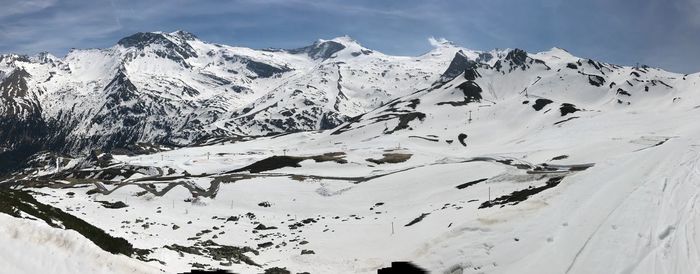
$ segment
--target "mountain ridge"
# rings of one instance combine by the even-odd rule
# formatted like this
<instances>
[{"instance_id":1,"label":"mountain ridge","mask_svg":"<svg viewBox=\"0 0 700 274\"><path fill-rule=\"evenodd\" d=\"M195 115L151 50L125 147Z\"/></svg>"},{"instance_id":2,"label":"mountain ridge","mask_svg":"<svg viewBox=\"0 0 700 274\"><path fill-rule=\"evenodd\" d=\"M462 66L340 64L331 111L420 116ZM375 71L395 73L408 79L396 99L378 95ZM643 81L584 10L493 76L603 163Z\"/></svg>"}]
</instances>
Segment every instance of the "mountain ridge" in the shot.
<instances>
[{"instance_id":1,"label":"mountain ridge","mask_svg":"<svg viewBox=\"0 0 700 274\"><path fill-rule=\"evenodd\" d=\"M612 84L607 75L615 70L635 70L623 82L629 83L643 74L652 71L660 77L688 77L657 69L624 67L576 57L559 48L533 54L517 49L478 51L461 48L448 41L436 42L432 51L416 57L392 56L365 48L347 35L327 40L320 39L308 46L295 49L259 50L208 43L200 40L194 34L180 30L173 32L140 32L120 39L113 47L102 49L73 50L61 59L45 52L34 56L0 55L0 90L3 94L0 106L0 116L30 121L37 124L55 124L58 131L49 135L67 137L47 146L71 154L84 154L94 149L111 149L125 147L141 142L166 144L189 145L198 140L226 136L258 136L302 131L331 129L400 97L428 88L436 82L447 83L470 67L474 75L493 70L501 73L501 78L516 71L528 72L537 67L553 69L550 65L566 62L566 66L556 70L577 68L575 74L583 75L600 87ZM3 139L5 151L22 142L6 135ZM616 87L617 94L629 94L630 87ZM652 85L670 86L662 79L654 79ZM520 82L518 89L525 88L531 83ZM631 103L622 96L621 103Z\"/></svg>"}]
</instances>

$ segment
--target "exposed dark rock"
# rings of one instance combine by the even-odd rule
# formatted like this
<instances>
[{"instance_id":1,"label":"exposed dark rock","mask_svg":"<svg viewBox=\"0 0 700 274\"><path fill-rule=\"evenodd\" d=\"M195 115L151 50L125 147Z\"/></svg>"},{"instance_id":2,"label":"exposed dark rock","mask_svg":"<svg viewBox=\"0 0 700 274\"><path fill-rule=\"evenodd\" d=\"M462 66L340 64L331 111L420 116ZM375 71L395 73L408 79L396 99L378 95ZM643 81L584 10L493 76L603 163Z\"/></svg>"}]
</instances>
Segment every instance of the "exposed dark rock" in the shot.
<instances>
[{"instance_id":1,"label":"exposed dark rock","mask_svg":"<svg viewBox=\"0 0 700 274\"><path fill-rule=\"evenodd\" d=\"M314 254L316 253L312 250L307 250L305 249L301 251L301 255L309 255Z\"/></svg>"},{"instance_id":2,"label":"exposed dark rock","mask_svg":"<svg viewBox=\"0 0 700 274\"><path fill-rule=\"evenodd\" d=\"M378 269L377 272L379 274L425 274L429 272L409 262L392 262L391 267Z\"/></svg>"},{"instance_id":3,"label":"exposed dark rock","mask_svg":"<svg viewBox=\"0 0 700 274\"><path fill-rule=\"evenodd\" d=\"M578 119L579 117L577 116L573 116L575 117L572 117L553 123L554 126L559 125L572 120L574 119Z\"/></svg>"},{"instance_id":4,"label":"exposed dark rock","mask_svg":"<svg viewBox=\"0 0 700 274\"><path fill-rule=\"evenodd\" d=\"M421 221L431 213L422 213L421 215L413 220L404 226L407 227L411 226Z\"/></svg>"},{"instance_id":5,"label":"exposed dark rock","mask_svg":"<svg viewBox=\"0 0 700 274\"><path fill-rule=\"evenodd\" d=\"M481 182L483 182L487 180L489 178L482 178L484 179L480 179L473 181L472 181L456 186L457 189L462 189L466 188L470 186L472 186Z\"/></svg>"},{"instance_id":6,"label":"exposed dark rock","mask_svg":"<svg viewBox=\"0 0 700 274\"><path fill-rule=\"evenodd\" d=\"M0 98L4 100L10 100L14 98L22 98L28 96L28 90L27 81L31 76L27 71L21 68L17 68L10 75L0 82Z\"/></svg>"},{"instance_id":7,"label":"exposed dark rock","mask_svg":"<svg viewBox=\"0 0 700 274\"><path fill-rule=\"evenodd\" d=\"M193 271L181 273L182 274L232 274L232 272L225 270L204 270L194 269ZM204 265L196 265L198 266L193 265L193 267L198 267L203 268L207 267Z\"/></svg>"},{"instance_id":8,"label":"exposed dark rock","mask_svg":"<svg viewBox=\"0 0 700 274\"><path fill-rule=\"evenodd\" d=\"M260 203L259 202L258 206L263 207L269 207L272 205L269 202L265 201Z\"/></svg>"},{"instance_id":9,"label":"exposed dark rock","mask_svg":"<svg viewBox=\"0 0 700 274\"><path fill-rule=\"evenodd\" d=\"M310 46L302 48L292 50L288 50L291 54L306 53L310 57L314 59L319 59L323 60L331 58L336 53L346 48L343 44L333 41L324 41L322 42L317 42Z\"/></svg>"},{"instance_id":10,"label":"exposed dark rock","mask_svg":"<svg viewBox=\"0 0 700 274\"><path fill-rule=\"evenodd\" d=\"M603 67L604 66L600 63L596 61L589 59L588 59L587 63L593 66L598 70L601 70Z\"/></svg>"},{"instance_id":11,"label":"exposed dark rock","mask_svg":"<svg viewBox=\"0 0 700 274\"><path fill-rule=\"evenodd\" d=\"M118 45L128 48L135 48L141 50L151 45L161 45L166 50L154 52L161 57L166 58L183 63L184 65L183 59L185 59L198 56L195 50L188 44L183 42L181 43L177 43L166 38L165 34L145 32L140 32L124 38L118 41Z\"/></svg>"},{"instance_id":12,"label":"exposed dark rock","mask_svg":"<svg viewBox=\"0 0 700 274\"><path fill-rule=\"evenodd\" d=\"M367 161L377 164L394 163L399 163L404 162L411 158L413 154L397 153L383 153L383 158L379 159L368 158Z\"/></svg>"},{"instance_id":13,"label":"exposed dark rock","mask_svg":"<svg viewBox=\"0 0 700 274\"><path fill-rule=\"evenodd\" d=\"M344 158L346 153L340 152L333 152L320 155L299 157L300 156L272 156L249 165L226 173L234 173L248 171L252 173L258 173L277 169L285 167L302 167L299 163L305 160L311 159L317 162L325 162L332 161L341 164L348 163ZM261 203L260 206L265 206L270 204Z\"/></svg>"},{"instance_id":14,"label":"exposed dark rock","mask_svg":"<svg viewBox=\"0 0 700 274\"><path fill-rule=\"evenodd\" d=\"M532 106L536 111L540 111L542 109L547 105L553 102L552 100L546 99L541 98L536 100L534 105Z\"/></svg>"},{"instance_id":15,"label":"exposed dark rock","mask_svg":"<svg viewBox=\"0 0 700 274\"><path fill-rule=\"evenodd\" d=\"M521 49L517 49L512 50L506 55L505 60L507 60L511 61L514 65L519 66L526 64L527 59L528 57L527 52Z\"/></svg>"},{"instance_id":16,"label":"exposed dark rock","mask_svg":"<svg viewBox=\"0 0 700 274\"><path fill-rule=\"evenodd\" d=\"M305 224L308 224L314 223L318 222L314 219L312 218L308 218L301 221L301 222Z\"/></svg>"},{"instance_id":17,"label":"exposed dark rock","mask_svg":"<svg viewBox=\"0 0 700 274\"><path fill-rule=\"evenodd\" d=\"M547 189L552 188L558 185L565 177L553 177L548 180L544 185L536 187L531 187L521 190L515 191L510 194L504 195L493 200L482 203L479 207L479 209L493 207L491 206L499 205L503 206L507 204L510 205L515 205L521 202L526 200L530 197Z\"/></svg>"},{"instance_id":18,"label":"exposed dark rock","mask_svg":"<svg viewBox=\"0 0 700 274\"><path fill-rule=\"evenodd\" d=\"M399 122L397 126L390 130L385 132L385 134L391 134L399 130L410 129L409 124L411 121L418 120L422 121L426 116L423 112L410 112L409 113L399 114L394 113L390 114L387 114L376 117L376 121L379 122L389 120L394 118L398 118Z\"/></svg>"},{"instance_id":19,"label":"exposed dark rock","mask_svg":"<svg viewBox=\"0 0 700 274\"><path fill-rule=\"evenodd\" d=\"M273 230L278 228L274 226L269 226L269 227L262 224L260 224L253 229L258 230Z\"/></svg>"},{"instance_id":20,"label":"exposed dark rock","mask_svg":"<svg viewBox=\"0 0 700 274\"><path fill-rule=\"evenodd\" d=\"M618 88L617 92L616 93L616 94L628 96L632 96L631 95L630 93L626 91L621 88Z\"/></svg>"},{"instance_id":21,"label":"exposed dark rock","mask_svg":"<svg viewBox=\"0 0 700 274\"><path fill-rule=\"evenodd\" d=\"M605 80L602 76L594 75L588 75L588 79L590 84L597 87L603 86L605 84Z\"/></svg>"},{"instance_id":22,"label":"exposed dark rock","mask_svg":"<svg viewBox=\"0 0 700 274\"><path fill-rule=\"evenodd\" d=\"M339 43L332 41L326 41L316 45L307 52L309 56L315 59L327 59L332 57L336 53L346 48L345 46Z\"/></svg>"},{"instance_id":23,"label":"exposed dark rock","mask_svg":"<svg viewBox=\"0 0 700 274\"><path fill-rule=\"evenodd\" d=\"M460 50L456 53L447 69L443 73L438 81L439 84L443 84L448 82L454 79L458 76L463 73L468 69L472 70L469 76L464 75L468 78L473 76L475 79L476 75L476 70L475 72L476 62L469 60L467 56Z\"/></svg>"},{"instance_id":24,"label":"exposed dark rock","mask_svg":"<svg viewBox=\"0 0 700 274\"><path fill-rule=\"evenodd\" d=\"M559 156L553 157L552 160L560 160L567 159L568 157L568 155L561 155Z\"/></svg>"},{"instance_id":25,"label":"exposed dark rock","mask_svg":"<svg viewBox=\"0 0 700 274\"><path fill-rule=\"evenodd\" d=\"M231 81L215 75L214 74L206 73L199 73L202 75L212 80L213 80L214 83L218 85L223 85L223 86L227 85L231 85L232 83ZM195 90L191 89L190 88L190 92L194 94L199 94L199 92Z\"/></svg>"},{"instance_id":26,"label":"exposed dark rock","mask_svg":"<svg viewBox=\"0 0 700 274\"><path fill-rule=\"evenodd\" d=\"M262 78L268 78L273 76L279 74L290 71L292 70L286 67L281 68L277 67L264 63L251 60L246 61L246 68Z\"/></svg>"},{"instance_id":27,"label":"exposed dark rock","mask_svg":"<svg viewBox=\"0 0 700 274\"><path fill-rule=\"evenodd\" d=\"M565 116L565 115L579 111L581 110L577 108L576 109L575 105L568 103L563 103L560 107L561 116Z\"/></svg>"},{"instance_id":28,"label":"exposed dark rock","mask_svg":"<svg viewBox=\"0 0 700 274\"><path fill-rule=\"evenodd\" d=\"M479 53L479 56L478 56L476 61L479 63L486 63L493 59L493 55L491 53L485 52Z\"/></svg>"},{"instance_id":29,"label":"exposed dark rock","mask_svg":"<svg viewBox=\"0 0 700 274\"><path fill-rule=\"evenodd\" d=\"M344 164L348 162L345 158L346 154L343 152L328 152L330 153L325 153L321 155L317 155L308 157L304 157L307 159L312 159L316 162L320 163L321 162L335 162L339 164Z\"/></svg>"},{"instance_id":30,"label":"exposed dark rock","mask_svg":"<svg viewBox=\"0 0 700 274\"><path fill-rule=\"evenodd\" d=\"M118 209L128 207L128 205L120 201L115 202L113 203L106 201L99 201L99 203L101 203L103 207L111 209Z\"/></svg>"},{"instance_id":31,"label":"exposed dark rock","mask_svg":"<svg viewBox=\"0 0 700 274\"><path fill-rule=\"evenodd\" d=\"M467 135L463 133L460 133L458 136L458 140L462 145L466 147L467 146L466 141Z\"/></svg>"},{"instance_id":32,"label":"exposed dark rock","mask_svg":"<svg viewBox=\"0 0 700 274\"><path fill-rule=\"evenodd\" d=\"M275 267L267 269L266 269L263 274L290 274L292 273L285 268Z\"/></svg>"},{"instance_id":33,"label":"exposed dark rock","mask_svg":"<svg viewBox=\"0 0 700 274\"><path fill-rule=\"evenodd\" d=\"M198 37L192 33L186 31L180 30L178 30L173 33L173 34L178 37L188 41L190 41L198 39Z\"/></svg>"},{"instance_id":34,"label":"exposed dark rock","mask_svg":"<svg viewBox=\"0 0 700 274\"><path fill-rule=\"evenodd\" d=\"M271 242L263 242L265 243L261 243L257 245L259 249L260 248L265 248L273 246L273 243Z\"/></svg>"},{"instance_id":35,"label":"exposed dark rock","mask_svg":"<svg viewBox=\"0 0 700 274\"><path fill-rule=\"evenodd\" d=\"M248 171L252 173L258 173L262 172L281 168L286 167L301 167L300 162L305 159L300 157L286 156L271 156L271 157L258 161L248 166L232 171L230 172L237 172Z\"/></svg>"},{"instance_id":36,"label":"exposed dark rock","mask_svg":"<svg viewBox=\"0 0 700 274\"><path fill-rule=\"evenodd\" d=\"M341 115L336 112L324 112L321 118L320 124L320 128L318 129L324 130L331 129L335 128L343 123L347 120L347 117Z\"/></svg>"},{"instance_id":37,"label":"exposed dark rock","mask_svg":"<svg viewBox=\"0 0 700 274\"><path fill-rule=\"evenodd\" d=\"M204 256L216 261L232 263L243 263L254 266L260 266L251 259L251 258L244 254L249 252L258 256L259 252L249 246L241 247L222 245L216 243L211 240L201 242L197 242L194 246L184 246L175 244L164 246L164 248L178 252L183 257L183 253Z\"/></svg>"},{"instance_id":38,"label":"exposed dark rock","mask_svg":"<svg viewBox=\"0 0 700 274\"><path fill-rule=\"evenodd\" d=\"M480 77L482 77L481 76L476 68L477 67L469 67L471 68L467 68L464 73L466 79L470 81L473 81Z\"/></svg>"},{"instance_id":39,"label":"exposed dark rock","mask_svg":"<svg viewBox=\"0 0 700 274\"><path fill-rule=\"evenodd\" d=\"M0 147L0 174L18 170L27 165L26 161L30 160L33 155L45 149L58 150L63 146L65 135L58 129L56 124L50 123L46 123L38 112L33 112L31 116L26 118L13 117L4 116L0 115Z\"/></svg>"},{"instance_id":40,"label":"exposed dark rock","mask_svg":"<svg viewBox=\"0 0 700 274\"><path fill-rule=\"evenodd\" d=\"M466 101L469 102L477 102L481 101L482 97L481 94L482 90L481 88L476 82L472 81L467 81L456 87L463 91L463 93Z\"/></svg>"}]
</instances>

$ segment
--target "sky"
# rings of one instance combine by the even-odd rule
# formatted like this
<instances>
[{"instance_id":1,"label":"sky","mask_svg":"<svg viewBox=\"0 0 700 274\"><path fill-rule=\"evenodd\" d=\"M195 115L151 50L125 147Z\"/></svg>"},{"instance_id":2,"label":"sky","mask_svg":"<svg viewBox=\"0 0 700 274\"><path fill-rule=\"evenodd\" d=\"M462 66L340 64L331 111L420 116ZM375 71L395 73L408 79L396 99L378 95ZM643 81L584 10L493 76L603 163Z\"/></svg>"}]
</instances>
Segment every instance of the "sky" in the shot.
<instances>
[{"instance_id":1,"label":"sky","mask_svg":"<svg viewBox=\"0 0 700 274\"><path fill-rule=\"evenodd\" d=\"M495 48L520 48L530 52L544 51L556 46L567 50L576 56L623 65L643 64L681 73L700 72L700 0L418 0L138 0L0 0L0 53L33 54L44 50L63 57L71 48L103 48L113 46L119 39L137 32L186 30L205 41L230 45L257 48L295 48L305 46L320 38L327 39L347 34L366 47L388 54L418 56L432 49L429 37L444 38L464 47L477 50L489 50Z\"/></svg>"}]
</instances>

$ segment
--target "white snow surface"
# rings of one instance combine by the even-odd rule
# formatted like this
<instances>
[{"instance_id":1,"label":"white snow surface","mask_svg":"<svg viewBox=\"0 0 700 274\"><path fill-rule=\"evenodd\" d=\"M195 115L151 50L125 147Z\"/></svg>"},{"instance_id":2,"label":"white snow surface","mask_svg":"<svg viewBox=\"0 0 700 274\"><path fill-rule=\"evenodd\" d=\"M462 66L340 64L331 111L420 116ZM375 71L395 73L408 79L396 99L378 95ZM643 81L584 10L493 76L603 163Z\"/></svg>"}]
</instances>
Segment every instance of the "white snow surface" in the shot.
<instances>
[{"instance_id":1,"label":"white snow surface","mask_svg":"<svg viewBox=\"0 0 700 274\"><path fill-rule=\"evenodd\" d=\"M125 273L144 274L161 273L157 268L122 255L114 255L102 250L76 232L69 230L62 230L50 227L33 221L17 219L6 215L0 215L0 241L2 245L0 249L0 264L3 273L29 274L40 273L72 274L77 273Z\"/></svg>"}]
</instances>

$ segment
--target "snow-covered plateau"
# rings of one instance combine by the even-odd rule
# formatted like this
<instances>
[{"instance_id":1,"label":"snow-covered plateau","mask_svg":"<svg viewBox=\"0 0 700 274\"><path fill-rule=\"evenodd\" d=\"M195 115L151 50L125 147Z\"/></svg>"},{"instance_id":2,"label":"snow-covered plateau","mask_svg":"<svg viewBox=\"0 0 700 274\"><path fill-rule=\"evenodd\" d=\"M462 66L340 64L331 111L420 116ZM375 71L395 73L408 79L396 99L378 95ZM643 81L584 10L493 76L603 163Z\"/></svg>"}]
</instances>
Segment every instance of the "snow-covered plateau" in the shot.
<instances>
[{"instance_id":1,"label":"snow-covered plateau","mask_svg":"<svg viewBox=\"0 0 700 274\"><path fill-rule=\"evenodd\" d=\"M374 273L399 261L407 261L432 273L700 273L700 74L679 74L645 66L622 66L574 56L561 48L532 54L519 49L469 50L445 41L433 42L435 48L422 56L390 56L364 47L349 37L318 41L303 48L258 50L207 43L184 31L134 34L105 49L72 50L64 59L45 54L34 56L0 54L0 212L0 273L174 273L194 270L225 270L237 273Z\"/></svg>"}]
</instances>

